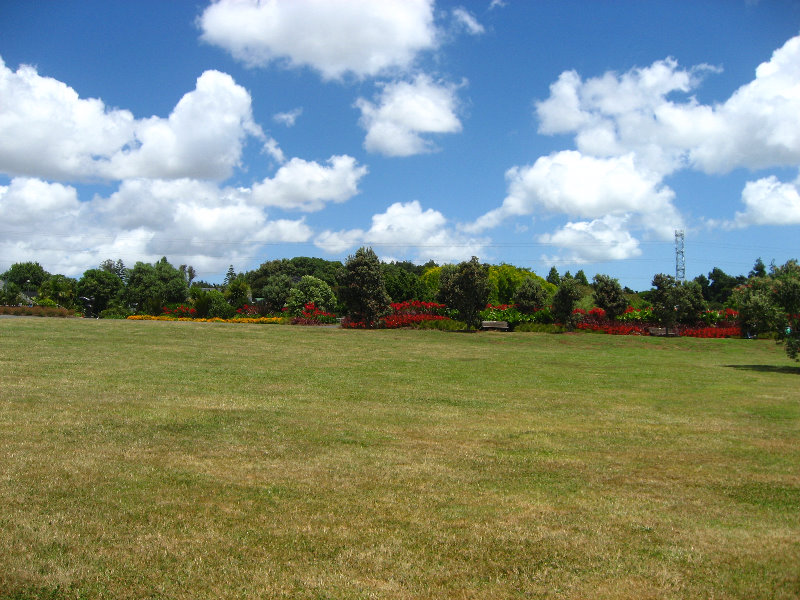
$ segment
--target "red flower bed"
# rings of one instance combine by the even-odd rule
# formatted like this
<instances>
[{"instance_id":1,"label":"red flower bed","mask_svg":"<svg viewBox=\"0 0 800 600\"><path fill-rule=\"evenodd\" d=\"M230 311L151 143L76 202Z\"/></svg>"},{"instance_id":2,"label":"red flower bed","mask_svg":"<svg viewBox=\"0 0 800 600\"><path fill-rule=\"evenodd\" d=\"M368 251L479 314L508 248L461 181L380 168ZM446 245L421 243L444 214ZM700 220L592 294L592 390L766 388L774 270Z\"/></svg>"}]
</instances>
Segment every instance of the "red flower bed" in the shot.
<instances>
[{"instance_id":1,"label":"red flower bed","mask_svg":"<svg viewBox=\"0 0 800 600\"><path fill-rule=\"evenodd\" d=\"M305 305L301 315L291 319L291 325L322 325L331 324L336 322L336 318L335 314L324 311L316 307L314 303L310 302Z\"/></svg>"},{"instance_id":2,"label":"red flower bed","mask_svg":"<svg viewBox=\"0 0 800 600\"><path fill-rule=\"evenodd\" d=\"M197 314L196 309L184 305L180 305L171 310L167 307L162 307L162 314L166 315L170 315L179 318L195 318Z\"/></svg>"},{"instance_id":3,"label":"red flower bed","mask_svg":"<svg viewBox=\"0 0 800 600\"><path fill-rule=\"evenodd\" d=\"M680 329L680 335L687 337L710 338L741 337L741 328L738 326L730 326L728 327L712 327L692 328Z\"/></svg>"},{"instance_id":4,"label":"red flower bed","mask_svg":"<svg viewBox=\"0 0 800 600\"><path fill-rule=\"evenodd\" d=\"M393 303L390 305L394 314L414 314L437 315L442 315L446 309L446 305L433 302L426 302L413 300L399 303Z\"/></svg>"},{"instance_id":5,"label":"red flower bed","mask_svg":"<svg viewBox=\"0 0 800 600\"><path fill-rule=\"evenodd\" d=\"M615 323L581 322L576 325L578 329L597 331L613 335L647 335L647 331L643 326L639 325L623 323Z\"/></svg>"},{"instance_id":6,"label":"red flower bed","mask_svg":"<svg viewBox=\"0 0 800 600\"><path fill-rule=\"evenodd\" d=\"M447 320L450 318L441 315L421 314L392 314L384 318L384 326L390 329L411 326L418 324L424 321L443 320Z\"/></svg>"}]
</instances>

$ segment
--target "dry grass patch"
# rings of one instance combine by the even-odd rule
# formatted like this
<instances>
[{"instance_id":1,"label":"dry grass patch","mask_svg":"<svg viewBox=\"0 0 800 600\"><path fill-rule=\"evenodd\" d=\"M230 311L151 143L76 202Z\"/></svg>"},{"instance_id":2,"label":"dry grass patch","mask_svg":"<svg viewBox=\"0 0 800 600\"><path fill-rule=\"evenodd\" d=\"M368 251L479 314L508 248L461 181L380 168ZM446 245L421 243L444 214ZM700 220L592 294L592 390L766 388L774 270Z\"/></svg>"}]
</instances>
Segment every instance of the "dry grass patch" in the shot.
<instances>
[{"instance_id":1,"label":"dry grass patch","mask_svg":"<svg viewBox=\"0 0 800 600\"><path fill-rule=\"evenodd\" d=\"M456 335L433 331L361 331L274 326L77 320L7 320L0 323L0 597L7 598L557 598L793 598L800 595L800 372L773 343L734 340L623 338L595 335L490 334Z\"/></svg>"}]
</instances>

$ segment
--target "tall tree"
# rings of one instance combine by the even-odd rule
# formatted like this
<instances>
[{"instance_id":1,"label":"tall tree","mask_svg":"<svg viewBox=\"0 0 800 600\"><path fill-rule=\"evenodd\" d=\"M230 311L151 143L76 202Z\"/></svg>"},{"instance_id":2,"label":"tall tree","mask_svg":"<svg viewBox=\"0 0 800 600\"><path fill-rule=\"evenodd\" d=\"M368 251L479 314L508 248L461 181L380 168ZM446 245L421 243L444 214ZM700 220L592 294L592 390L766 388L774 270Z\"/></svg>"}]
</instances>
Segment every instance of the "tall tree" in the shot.
<instances>
[{"instance_id":1,"label":"tall tree","mask_svg":"<svg viewBox=\"0 0 800 600\"><path fill-rule=\"evenodd\" d=\"M624 313L628 305L628 300L623 291L617 279L601 274L596 274L593 279L594 292L593 290L594 301L597 306L605 310L607 318L613 320L618 316Z\"/></svg>"},{"instance_id":2,"label":"tall tree","mask_svg":"<svg viewBox=\"0 0 800 600\"><path fill-rule=\"evenodd\" d=\"M380 262L372 248L361 247L354 255L349 256L342 269L339 281L339 295L346 308L348 318L365 323L369 326L377 324L378 320L388 313L391 300L386 290Z\"/></svg>"},{"instance_id":3,"label":"tall tree","mask_svg":"<svg viewBox=\"0 0 800 600\"><path fill-rule=\"evenodd\" d=\"M767 273L766 267L760 256L758 257L754 264L753 269L749 272L748 276L749 278L760 277L766 277Z\"/></svg>"},{"instance_id":4,"label":"tall tree","mask_svg":"<svg viewBox=\"0 0 800 600\"><path fill-rule=\"evenodd\" d=\"M546 278L547 282L552 284L557 287L560 283L561 278L560 277L558 271L555 266L552 266Z\"/></svg>"},{"instance_id":5,"label":"tall tree","mask_svg":"<svg viewBox=\"0 0 800 600\"><path fill-rule=\"evenodd\" d=\"M106 259L101 263L99 268L117 275L124 283L127 282L127 274L128 270L121 259L114 261L111 259Z\"/></svg>"},{"instance_id":6,"label":"tall tree","mask_svg":"<svg viewBox=\"0 0 800 600\"><path fill-rule=\"evenodd\" d=\"M108 307L112 303L120 300L124 291L124 285L121 279L115 274L103 269L88 269L77 283L77 293L93 314L97 315Z\"/></svg>"},{"instance_id":7,"label":"tall tree","mask_svg":"<svg viewBox=\"0 0 800 600\"><path fill-rule=\"evenodd\" d=\"M547 300L547 293L542 286L540 281L531 276L526 278L519 286L514 294L513 301L517 306L518 310L526 314L531 314L540 309L544 306Z\"/></svg>"},{"instance_id":8,"label":"tall tree","mask_svg":"<svg viewBox=\"0 0 800 600\"><path fill-rule=\"evenodd\" d=\"M699 285L695 282L679 282L672 276L658 273L653 279L652 284L654 288L651 294L654 315L667 330L677 323L689 324L697 322L706 307Z\"/></svg>"},{"instance_id":9,"label":"tall tree","mask_svg":"<svg viewBox=\"0 0 800 600\"><path fill-rule=\"evenodd\" d=\"M188 295L188 287L182 274L164 258L152 265L138 261L129 272L125 295L129 305L137 311L152 314L159 314L165 304L184 302Z\"/></svg>"},{"instance_id":10,"label":"tall tree","mask_svg":"<svg viewBox=\"0 0 800 600\"><path fill-rule=\"evenodd\" d=\"M41 285L50 275L38 262L25 262L21 263L14 263L7 271L0 275L0 279L18 286L23 292L27 293L37 290Z\"/></svg>"},{"instance_id":11,"label":"tall tree","mask_svg":"<svg viewBox=\"0 0 800 600\"><path fill-rule=\"evenodd\" d=\"M574 311L576 304L582 295L574 278L565 276L562 280L553 298L552 309L552 313L555 320L569 330L574 329L577 319Z\"/></svg>"},{"instance_id":12,"label":"tall tree","mask_svg":"<svg viewBox=\"0 0 800 600\"><path fill-rule=\"evenodd\" d=\"M484 309L489 297L489 288L487 268L479 263L478 258L473 256L470 261L461 262L453 269L443 269L441 273L438 299L449 307L456 310L460 319L466 323L468 329L480 327L480 311Z\"/></svg>"}]
</instances>

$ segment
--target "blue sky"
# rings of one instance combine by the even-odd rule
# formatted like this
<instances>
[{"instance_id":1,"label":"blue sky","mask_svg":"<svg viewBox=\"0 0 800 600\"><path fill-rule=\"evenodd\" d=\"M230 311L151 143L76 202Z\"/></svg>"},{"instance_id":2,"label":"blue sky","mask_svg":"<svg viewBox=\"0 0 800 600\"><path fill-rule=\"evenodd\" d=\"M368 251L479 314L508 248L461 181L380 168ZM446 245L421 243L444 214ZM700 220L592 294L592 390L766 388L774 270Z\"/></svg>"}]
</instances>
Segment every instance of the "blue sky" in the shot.
<instances>
[{"instance_id":1,"label":"blue sky","mask_svg":"<svg viewBox=\"0 0 800 600\"><path fill-rule=\"evenodd\" d=\"M31 1L0 4L0 271L19 261L38 260L47 270L77 276L108 258L152 262L165 255L174 264L193 264L202 280L219 281L231 263L240 272L275 258L307 255L339 260L368 244L385 260L456 262L474 255L489 263L507 262L546 275L553 264L562 272L608 273L634 289L648 289L654 273L675 271L674 230L685 230L686 274L690 279L717 266L733 275L747 273L757 257L782 263L800 253L800 4L793 1L545 1L321 0L185 2Z\"/></svg>"}]
</instances>

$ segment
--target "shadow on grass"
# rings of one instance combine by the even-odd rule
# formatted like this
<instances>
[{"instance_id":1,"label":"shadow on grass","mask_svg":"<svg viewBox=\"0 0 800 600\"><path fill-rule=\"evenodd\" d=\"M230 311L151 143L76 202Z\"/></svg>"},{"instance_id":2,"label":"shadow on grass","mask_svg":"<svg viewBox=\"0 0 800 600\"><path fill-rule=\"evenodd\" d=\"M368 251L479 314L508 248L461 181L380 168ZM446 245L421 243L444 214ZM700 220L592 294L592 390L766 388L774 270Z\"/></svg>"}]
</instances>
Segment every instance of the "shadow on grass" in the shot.
<instances>
[{"instance_id":1,"label":"shadow on grass","mask_svg":"<svg viewBox=\"0 0 800 600\"><path fill-rule=\"evenodd\" d=\"M726 367L739 370L747 370L772 373L779 373L800 375L800 366L786 366L764 365L725 365Z\"/></svg>"}]
</instances>

